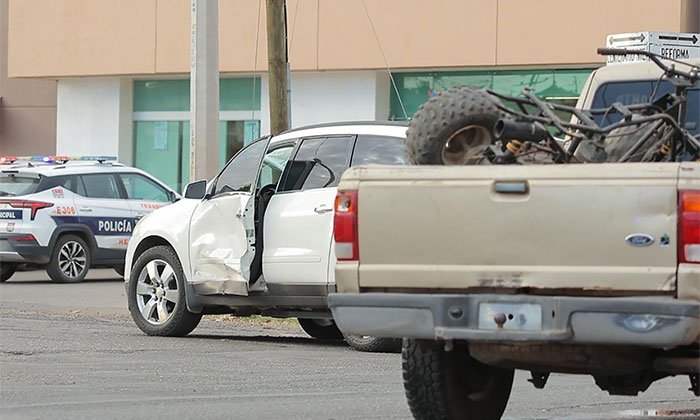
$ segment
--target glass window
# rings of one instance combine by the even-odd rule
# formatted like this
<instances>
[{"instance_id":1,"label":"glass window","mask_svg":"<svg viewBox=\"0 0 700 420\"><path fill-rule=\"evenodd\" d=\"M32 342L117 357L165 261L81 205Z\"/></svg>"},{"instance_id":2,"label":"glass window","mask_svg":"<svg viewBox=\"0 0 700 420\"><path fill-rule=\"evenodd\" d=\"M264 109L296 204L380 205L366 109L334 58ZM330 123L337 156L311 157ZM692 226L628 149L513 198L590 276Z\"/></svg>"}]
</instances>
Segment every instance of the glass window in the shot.
<instances>
[{"instance_id":1,"label":"glass window","mask_svg":"<svg viewBox=\"0 0 700 420\"><path fill-rule=\"evenodd\" d=\"M115 178L112 174L95 174L93 175L84 175L80 176L84 189L84 195L90 198L101 198L116 199L120 198ZM78 192L80 195L80 187Z\"/></svg>"},{"instance_id":2,"label":"glass window","mask_svg":"<svg viewBox=\"0 0 700 420\"><path fill-rule=\"evenodd\" d=\"M261 161L267 145L267 140L262 140L256 142L245 148L233 158L219 176L216 183L215 191L215 195L230 192L242 191L247 192L252 192L252 187L257 176Z\"/></svg>"},{"instance_id":3,"label":"glass window","mask_svg":"<svg viewBox=\"0 0 700 420\"><path fill-rule=\"evenodd\" d=\"M45 190L60 187L66 188L68 190L77 193L77 177L69 175L67 176L58 176L45 178L45 182L42 184L41 188Z\"/></svg>"},{"instance_id":4,"label":"glass window","mask_svg":"<svg viewBox=\"0 0 700 420\"><path fill-rule=\"evenodd\" d=\"M597 90L593 101L592 108L606 108L617 102L627 105L646 103L660 98L665 94L674 92L675 89L671 83L667 81L662 81L653 99L651 96L656 88L657 84L657 80L650 80L648 81L614 82L603 84ZM686 117L686 127L692 135L697 135L700 131L700 112L697 111L700 106L700 90L696 89L688 90L688 99ZM597 124L608 125L620 121L622 117L619 113L612 111L608 115L604 122L602 115L597 115L595 119Z\"/></svg>"},{"instance_id":5,"label":"glass window","mask_svg":"<svg viewBox=\"0 0 700 420\"><path fill-rule=\"evenodd\" d=\"M169 202L170 198L168 192L162 187L153 181L139 174L119 174L119 177L124 186L128 199Z\"/></svg>"},{"instance_id":6,"label":"glass window","mask_svg":"<svg viewBox=\"0 0 700 420\"><path fill-rule=\"evenodd\" d=\"M392 73L393 78L396 83L400 99L394 88L390 90L390 120L404 120L404 107L408 117L414 114L421 105L440 91L449 89L453 87L466 85L490 89L502 94L520 97L522 88L528 86L534 88L535 95L546 100L568 101L575 102L585 82L593 69L547 69L545 70L453 71L449 72L409 72Z\"/></svg>"},{"instance_id":7,"label":"glass window","mask_svg":"<svg viewBox=\"0 0 700 420\"><path fill-rule=\"evenodd\" d=\"M257 187L258 189L271 184L276 186L286 166L293 147L294 146L290 145L268 152L263 160Z\"/></svg>"},{"instance_id":8,"label":"glass window","mask_svg":"<svg viewBox=\"0 0 700 420\"><path fill-rule=\"evenodd\" d=\"M372 164L391 165L409 165L404 139L400 138L384 136L358 136L354 150L351 166L368 165Z\"/></svg>"},{"instance_id":9,"label":"glass window","mask_svg":"<svg viewBox=\"0 0 700 420\"><path fill-rule=\"evenodd\" d=\"M18 174L0 174L0 196L14 196L35 193L40 180L39 177L29 177Z\"/></svg>"},{"instance_id":10,"label":"glass window","mask_svg":"<svg viewBox=\"0 0 700 420\"><path fill-rule=\"evenodd\" d=\"M290 167L285 181L280 191L304 190L337 186L342 173L348 166L354 137L348 136L346 137L316 138L303 140L301 145Z\"/></svg>"}]
</instances>

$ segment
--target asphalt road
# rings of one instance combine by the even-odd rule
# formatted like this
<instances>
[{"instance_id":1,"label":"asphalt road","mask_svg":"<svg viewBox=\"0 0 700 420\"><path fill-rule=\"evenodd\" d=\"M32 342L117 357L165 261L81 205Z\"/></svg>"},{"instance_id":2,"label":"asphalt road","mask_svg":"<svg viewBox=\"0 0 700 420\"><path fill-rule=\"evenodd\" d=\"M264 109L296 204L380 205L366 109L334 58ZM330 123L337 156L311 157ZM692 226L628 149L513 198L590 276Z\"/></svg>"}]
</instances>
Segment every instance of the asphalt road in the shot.
<instances>
[{"instance_id":1,"label":"asphalt road","mask_svg":"<svg viewBox=\"0 0 700 420\"><path fill-rule=\"evenodd\" d=\"M337 342L321 342L308 338L293 321L234 319L222 316L206 317L197 329L187 338L160 338L144 336L132 323L126 310L123 284L111 270L95 270L87 282L69 285L51 283L41 272L25 272L0 285L0 419L123 419L127 418L286 419L410 419L401 382L400 356L396 354L369 354L356 352ZM649 390L638 397L609 396L597 388L589 376L553 375L544 390L537 390L529 384L525 373L518 372L505 419L599 419L700 418L700 401L689 392L687 377L669 378L653 384ZM657 414L657 410L681 410L679 415Z\"/></svg>"}]
</instances>

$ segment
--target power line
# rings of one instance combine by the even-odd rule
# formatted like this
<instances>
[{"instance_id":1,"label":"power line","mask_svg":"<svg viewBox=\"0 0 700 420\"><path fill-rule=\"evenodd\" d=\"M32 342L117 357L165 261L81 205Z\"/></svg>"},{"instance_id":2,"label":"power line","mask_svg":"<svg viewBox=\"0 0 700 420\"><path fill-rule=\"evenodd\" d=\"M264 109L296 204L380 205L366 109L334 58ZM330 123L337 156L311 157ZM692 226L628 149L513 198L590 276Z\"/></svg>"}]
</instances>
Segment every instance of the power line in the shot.
<instances>
[{"instance_id":1,"label":"power line","mask_svg":"<svg viewBox=\"0 0 700 420\"><path fill-rule=\"evenodd\" d=\"M361 0L371 27L378 45L381 54L391 81L393 88L396 94L403 113L406 120L408 120L408 116L399 92L389 66L376 30L366 5L365 0Z\"/></svg>"}]
</instances>

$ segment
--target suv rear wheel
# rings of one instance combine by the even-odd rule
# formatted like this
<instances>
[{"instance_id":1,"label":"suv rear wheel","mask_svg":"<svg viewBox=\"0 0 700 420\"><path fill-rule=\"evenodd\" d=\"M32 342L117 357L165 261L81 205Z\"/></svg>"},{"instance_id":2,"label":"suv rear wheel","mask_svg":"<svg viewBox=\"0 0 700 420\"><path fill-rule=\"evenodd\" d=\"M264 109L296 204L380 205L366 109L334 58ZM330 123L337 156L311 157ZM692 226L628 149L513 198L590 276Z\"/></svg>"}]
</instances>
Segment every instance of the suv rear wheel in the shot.
<instances>
[{"instance_id":1,"label":"suv rear wheel","mask_svg":"<svg viewBox=\"0 0 700 420\"><path fill-rule=\"evenodd\" d=\"M77 235L67 234L58 238L54 247L51 258L47 267L47 273L53 281L61 283L70 283L81 282L85 277L89 270L91 262L91 251L89 247L83 239Z\"/></svg>"},{"instance_id":2,"label":"suv rear wheel","mask_svg":"<svg viewBox=\"0 0 700 420\"><path fill-rule=\"evenodd\" d=\"M174 251L169 246L157 246L149 249L139 256L130 273L128 287L128 301L130 313L137 326L147 335L160 336L184 336L196 328L202 318L201 314L188 311L185 298L185 276L180 262Z\"/></svg>"},{"instance_id":3,"label":"suv rear wheel","mask_svg":"<svg viewBox=\"0 0 700 420\"><path fill-rule=\"evenodd\" d=\"M317 339L326 340L339 340L343 338L342 334L333 320L329 319L298 318L299 323L303 330L310 336Z\"/></svg>"},{"instance_id":4,"label":"suv rear wheel","mask_svg":"<svg viewBox=\"0 0 700 420\"><path fill-rule=\"evenodd\" d=\"M355 350L365 352L390 352L392 353L399 352L401 348L401 339L391 338L384 338L346 334L344 336L345 341Z\"/></svg>"}]
</instances>

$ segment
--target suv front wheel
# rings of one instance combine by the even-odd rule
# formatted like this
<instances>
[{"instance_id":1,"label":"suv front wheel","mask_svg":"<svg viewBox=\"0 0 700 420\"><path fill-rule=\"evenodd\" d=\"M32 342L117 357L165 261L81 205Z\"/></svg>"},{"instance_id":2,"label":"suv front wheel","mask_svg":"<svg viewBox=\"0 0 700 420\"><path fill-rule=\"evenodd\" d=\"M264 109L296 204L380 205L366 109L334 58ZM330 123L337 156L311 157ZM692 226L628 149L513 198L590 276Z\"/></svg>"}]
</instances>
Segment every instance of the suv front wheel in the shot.
<instances>
[{"instance_id":1,"label":"suv front wheel","mask_svg":"<svg viewBox=\"0 0 700 420\"><path fill-rule=\"evenodd\" d=\"M130 273L128 288L128 302L131 315L138 327L147 335L160 336L183 336L191 332L200 322L202 315L188 311L185 299L185 276L179 260L174 251L168 246L157 246L149 249L139 256Z\"/></svg>"}]
</instances>

